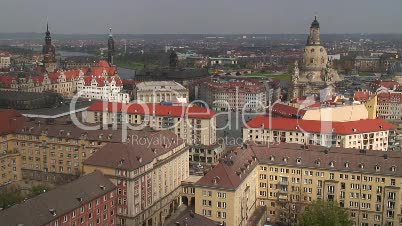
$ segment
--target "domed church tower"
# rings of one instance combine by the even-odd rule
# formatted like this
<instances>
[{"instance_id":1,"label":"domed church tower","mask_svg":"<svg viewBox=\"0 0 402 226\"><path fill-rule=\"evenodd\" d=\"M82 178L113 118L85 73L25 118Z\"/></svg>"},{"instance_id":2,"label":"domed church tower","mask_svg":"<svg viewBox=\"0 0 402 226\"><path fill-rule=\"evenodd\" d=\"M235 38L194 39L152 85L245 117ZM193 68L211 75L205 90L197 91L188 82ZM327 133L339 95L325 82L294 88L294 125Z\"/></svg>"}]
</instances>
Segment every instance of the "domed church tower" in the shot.
<instances>
[{"instance_id":1,"label":"domed church tower","mask_svg":"<svg viewBox=\"0 0 402 226\"><path fill-rule=\"evenodd\" d=\"M292 78L292 83L290 88L289 99L291 100L295 98L311 95L320 96L321 100L324 100L335 93L335 83L341 80L338 74L334 69L330 68L327 51L326 50L321 43L320 36L320 25L316 16L313 22L312 22L304 51L302 62L300 66L296 63L295 68L295 72Z\"/></svg>"}]
</instances>

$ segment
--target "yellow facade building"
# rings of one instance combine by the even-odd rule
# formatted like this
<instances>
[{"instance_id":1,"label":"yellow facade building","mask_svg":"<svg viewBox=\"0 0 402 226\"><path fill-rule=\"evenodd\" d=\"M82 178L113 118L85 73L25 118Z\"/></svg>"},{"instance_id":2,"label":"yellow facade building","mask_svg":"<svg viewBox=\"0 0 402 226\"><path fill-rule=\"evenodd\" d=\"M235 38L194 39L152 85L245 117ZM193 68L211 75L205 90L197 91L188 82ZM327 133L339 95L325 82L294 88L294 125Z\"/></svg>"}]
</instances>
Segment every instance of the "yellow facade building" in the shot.
<instances>
[{"instance_id":1,"label":"yellow facade building","mask_svg":"<svg viewBox=\"0 0 402 226\"><path fill-rule=\"evenodd\" d=\"M245 196L254 201L256 206L267 206L267 220L271 223L283 223L287 225L295 225L304 206L315 200L326 200L335 201L348 210L355 226L363 226L402 225L402 195L401 191L402 175L400 160L402 154L398 152L382 152L366 150L348 149L332 147L313 146L293 144L282 144L270 145L253 143L241 148L237 148L237 152L244 156L249 156L256 159L257 163L247 166L242 159L235 158L230 154L195 185L196 213L220 222L224 221L229 225L246 225L237 219L243 219L245 208L237 208L244 204L238 197ZM218 219L221 204L219 204L223 192L225 194L227 206L225 210L226 219ZM242 186L227 187L234 178L238 180ZM242 169L246 169L247 174L246 178L241 178ZM245 183L250 188L244 190ZM257 194L249 193L249 189ZM227 179L230 174L232 179Z\"/></svg>"}]
</instances>

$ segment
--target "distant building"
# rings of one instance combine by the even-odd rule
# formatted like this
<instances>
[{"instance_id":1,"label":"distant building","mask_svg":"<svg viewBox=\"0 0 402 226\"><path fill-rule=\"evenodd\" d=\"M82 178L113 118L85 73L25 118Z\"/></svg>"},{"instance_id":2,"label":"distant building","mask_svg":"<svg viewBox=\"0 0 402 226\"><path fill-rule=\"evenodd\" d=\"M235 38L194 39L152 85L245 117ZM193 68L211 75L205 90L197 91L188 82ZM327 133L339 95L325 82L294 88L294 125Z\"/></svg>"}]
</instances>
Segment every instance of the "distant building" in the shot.
<instances>
[{"instance_id":1,"label":"distant building","mask_svg":"<svg viewBox=\"0 0 402 226\"><path fill-rule=\"evenodd\" d=\"M238 63L238 59L236 58L227 58L221 57L223 58L208 58L209 62L209 65L214 66L220 66L233 65L237 65Z\"/></svg>"},{"instance_id":2,"label":"distant building","mask_svg":"<svg viewBox=\"0 0 402 226\"><path fill-rule=\"evenodd\" d=\"M45 44L42 49L43 59L42 63L44 68L47 73L53 73L57 68L56 53L54 45L52 45L52 41L50 33L48 24L47 23L47 28L45 40Z\"/></svg>"},{"instance_id":3,"label":"distant building","mask_svg":"<svg viewBox=\"0 0 402 226\"><path fill-rule=\"evenodd\" d=\"M130 97L128 93L122 92L123 88L122 82L120 78L117 74L116 68L112 67L109 63L104 61L100 61L99 66L91 69L88 76L80 75L77 81L77 91L80 95L80 97L90 99L101 100L111 102L127 103L130 102Z\"/></svg>"},{"instance_id":4,"label":"distant building","mask_svg":"<svg viewBox=\"0 0 402 226\"><path fill-rule=\"evenodd\" d=\"M192 106L174 106L158 104L130 104L97 102L88 108L87 111L86 122L91 123L106 124L104 125L115 123L120 124L124 122L134 126L135 125L141 125L146 127L150 127L156 130L170 130L191 145L213 145L216 141L216 123L215 112L207 108Z\"/></svg>"},{"instance_id":5,"label":"distant building","mask_svg":"<svg viewBox=\"0 0 402 226\"><path fill-rule=\"evenodd\" d=\"M115 51L114 42L112 31L111 27L109 33L107 55L108 53L107 60L110 65L114 65L114 55Z\"/></svg>"},{"instance_id":6,"label":"distant building","mask_svg":"<svg viewBox=\"0 0 402 226\"><path fill-rule=\"evenodd\" d=\"M157 103L166 102L178 104L187 104L189 101L189 93L187 88L180 84L176 82L172 81L150 81L148 82L141 82L136 84L134 90L134 100L139 101L139 103Z\"/></svg>"},{"instance_id":7,"label":"distant building","mask_svg":"<svg viewBox=\"0 0 402 226\"><path fill-rule=\"evenodd\" d=\"M337 105L331 105L309 106L295 106L289 105L282 103L277 103L272 106L272 113L271 113L273 117L290 118L294 118L306 120L317 120L337 122L342 122L369 119L368 111L363 104Z\"/></svg>"},{"instance_id":8,"label":"distant building","mask_svg":"<svg viewBox=\"0 0 402 226\"><path fill-rule=\"evenodd\" d=\"M10 68L11 62L11 56L7 53L0 53L0 69L3 69Z\"/></svg>"},{"instance_id":9,"label":"distant building","mask_svg":"<svg viewBox=\"0 0 402 226\"><path fill-rule=\"evenodd\" d=\"M320 26L316 17L310 28L310 32L304 52L302 63L300 66L296 61L291 85L289 92L289 99L291 100L295 98L311 95L319 96L323 100L333 95L335 91L335 83L341 81L341 79L336 71L330 67L327 52L321 43L320 36Z\"/></svg>"},{"instance_id":10,"label":"distant building","mask_svg":"<svg viewBox=\"0 0 402 226\"><path fill-rule=\"evenodd\" d=\"M258 81L240 80L235 81L217 80L210 80L200 83L198 86L198 99L206 102L210 108L216 111L243 111L259 112L264 111L267 103L267 99L265 87L262 83Z\"/></svg>"},{"instance_id":11,"label":"distant building","mask_svg":"<svg viewBox=\"0 0 402 226\"><path fill-rule=\"evenodd\" d=\"M303 144L312 145L319 145L327 147L333 147L352 148L385 151L389 150L389 146L393 146L394 141L390 138L396 128L392 125L382 119L367 119L343 122L314 120L308 120L285 118L271 118L264 116L260 116L248 121L243 129L243 141L269 142L292 143L303 145Z\"/></svg>"},{"instance_id":12,"label":"distant building","mask_svg":"<svg viewBox=\"0 0 402 226\"><path fill-rule=\"evenodd\" d=\"M47 226L70 225L108 225L112 226L117 225L116 217L117 215L117 197L116 186L100 172L96 171L78 179L70 183L46 192L35 197L27 200L22 203L13 206L0 212L0 221L2 225L28 225Z\"/></svg>"}]
</instances>

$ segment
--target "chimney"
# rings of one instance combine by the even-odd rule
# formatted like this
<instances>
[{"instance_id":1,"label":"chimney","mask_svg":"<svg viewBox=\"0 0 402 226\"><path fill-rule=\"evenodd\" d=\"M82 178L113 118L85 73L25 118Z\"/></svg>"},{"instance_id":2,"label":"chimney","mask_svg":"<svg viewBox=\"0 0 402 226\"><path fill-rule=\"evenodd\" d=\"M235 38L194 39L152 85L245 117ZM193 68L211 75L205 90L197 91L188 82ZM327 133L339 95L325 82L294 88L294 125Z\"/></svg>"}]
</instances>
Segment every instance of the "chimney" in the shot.
<instances>
[{"instance_id":1,"label":"chimney","mask_svg":"<svg viewBox=\"0 0 402 226\"><path fill-rule=\"evenodd\" d=\"M51 216L56 216L56 210L52 208L50 210L49 208L49 212L53 215Z\"/></svg>"}]
</instances>

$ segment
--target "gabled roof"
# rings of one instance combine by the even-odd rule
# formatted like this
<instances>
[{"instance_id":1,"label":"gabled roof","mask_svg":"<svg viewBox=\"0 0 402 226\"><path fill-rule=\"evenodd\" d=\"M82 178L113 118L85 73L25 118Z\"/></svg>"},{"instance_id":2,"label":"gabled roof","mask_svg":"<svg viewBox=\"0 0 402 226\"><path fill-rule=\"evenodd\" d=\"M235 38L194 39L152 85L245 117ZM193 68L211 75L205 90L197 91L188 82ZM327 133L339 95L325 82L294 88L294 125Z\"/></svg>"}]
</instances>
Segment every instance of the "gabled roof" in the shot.
<instances>
[{"instance_id":1,"label":"gabled roof","mask_svg":"<svg viewBox=\"0 0 402 226\"><path fill-rule=\"evenodd\" d=\"M183 140L173 133L168 131L154 131L152 132L146 132L138 133L134 136L128 138L133 139L123 143L108 143L93 155L83 162L86 165L90 165L116 169L136 170L140 167L150 163L156 158L171 151L175 148L183 144ZM148 141L145 143L141 143L141 141Z\"/></svg>"},{"instance_id":2,"label":"gabled roof","mask_svg":"<svg viewBox=\"0 0 402 226\"><path fill-rule=\"evenodd\" d=\"M22 203L13 206L0 212L0 219L1 225L13 226L24 225L45 225L82 206L83 204L93 200L106 194L115 189L115 185L100 172L96 171L72 182L39 195ZM56 214L55 216L50 213L49 209L54 209ZM82 198L82 201L79 201L78 198Z\"/></svg>"},{"instance_id":3,"label":"gabled roof","mask_svg":"<svg viewBox=\"0 0 402 226\"><path fill-rule=\"evenodd\" d=\"M23 115L16 111L12 109L8 110L0 110L0 135L4 135L16 132L16 131L24 126L27 120Z\"/></svg>"},{"instance_id":4,"label":"gabled roof","mask_svg":"<svg viewBox=\"0 0 402 226\"><path fill-rule=\"evenodd\" d=\"M297 108L292 106L279 103L272 105L272 113L274 113L282 116L283 117L287 117L291 118L296 117L303 117L306 112L306 110Z\"/></svg>"},{"instance_id":5,"label":"gabled roof","mask_svg":"<svg viewBox=\"0 0 402 226\"><path fill-rule=\"evenodd\" d=\"M254 156L252 150L248 149L240 148L236 148L224 157L219 164L218 164L213 168L203 177L199 181L194 184L197 186L204 186L209 187L222 188L231 190L235 190L243 181L253 170L258 164L257 160Z\"/></svg>"}]
</instances>

